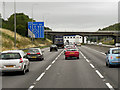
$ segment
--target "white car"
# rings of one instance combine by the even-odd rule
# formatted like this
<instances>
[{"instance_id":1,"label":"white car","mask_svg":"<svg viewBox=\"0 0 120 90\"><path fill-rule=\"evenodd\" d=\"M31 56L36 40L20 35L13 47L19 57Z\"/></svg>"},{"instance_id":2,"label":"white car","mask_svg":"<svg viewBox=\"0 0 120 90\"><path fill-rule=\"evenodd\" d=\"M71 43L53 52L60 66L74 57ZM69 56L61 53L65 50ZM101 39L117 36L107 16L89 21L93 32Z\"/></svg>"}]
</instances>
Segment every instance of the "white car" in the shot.
<instances>
[{"instance_id":1,"label":"white car","mask_svg":"<svg viewBox=\"0 0 120 90\"><path fill-rule=\"evenodd\" d=\"M102 42L99 42L99 45L102 45Z\"/></svg>"},{"instance_id":2,"label":"white car","mask_svg":"<svg viewBox=\"0 0 120 90\"><path fill-rule=\"evenodd\" d=\"M1 52L0 57L0 68L2 71L2 73L9 72L13 72L18 71L22 73L20 74L25 74L27 70L28 72L29 70L29 64L30 64L28 59L26 57L25 53L21 50L8 50L10 51L5 51Z\"/></svg>"},{"instance_id":3,"label":"white car","mask_svg":"<svg viewBox=\"0 0 120 90\"><path fill-rule=\"evenodd\" d=\"M115 45L116 47L120 47L120 43L116 43Z\"/></svg>"}]
</instances>

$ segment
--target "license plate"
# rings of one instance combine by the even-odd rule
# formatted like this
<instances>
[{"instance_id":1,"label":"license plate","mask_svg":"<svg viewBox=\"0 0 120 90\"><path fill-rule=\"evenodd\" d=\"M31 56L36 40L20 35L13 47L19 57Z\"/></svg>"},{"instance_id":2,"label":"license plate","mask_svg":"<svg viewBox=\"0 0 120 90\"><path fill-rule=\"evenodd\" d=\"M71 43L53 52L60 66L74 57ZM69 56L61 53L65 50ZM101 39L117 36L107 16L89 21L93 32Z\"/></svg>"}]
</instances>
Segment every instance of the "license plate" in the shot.
<instances>
[{"instance_id":1,"label":"license plate","mask_svg":"<svg viewBox=\"0 0 120 90\"><path fill-rule=\"evenodd\" d=\"M32 56L32 58L36 58L36 56Z\"/></svg>"},{"instance_id":2,"label":"license plate","mask_svg":"<svg viewBox=\"0 0 120 90\"><path fill-rule=\"evenodd\" d=\"M116 59L120 58L120 56L119 56L115 58L118 58Z\"/></svg>"},{"instance_id":3,"label":"license plate","mask_svg":"<svg viewBox=\"0 0 120 90\"><path fill-rule=\"evenodd\" d=\"M5 67L15 67L12 65L8 65Z\"/></svg>"},{"instance_id":4,"label":"license plate","mask_svg":"<svg viewBox=\"0 0 120 90\"><path fill-rule=\"evenodd\" d=\"M70 52L70 54L74 54L74 52Z\"/></svg>"}]
</instances>

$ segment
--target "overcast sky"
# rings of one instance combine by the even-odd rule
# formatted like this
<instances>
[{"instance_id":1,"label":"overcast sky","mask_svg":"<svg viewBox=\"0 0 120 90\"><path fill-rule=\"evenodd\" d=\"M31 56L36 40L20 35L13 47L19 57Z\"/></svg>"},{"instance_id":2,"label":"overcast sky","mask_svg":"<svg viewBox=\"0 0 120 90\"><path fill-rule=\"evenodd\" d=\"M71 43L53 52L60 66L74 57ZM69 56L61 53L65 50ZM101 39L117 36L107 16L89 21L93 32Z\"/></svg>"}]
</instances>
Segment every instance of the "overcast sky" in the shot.
<instances>
[{"instance_id":1,"label":"overcast sky","mask_svg":"<svg viewBox=\"0 0 120 90\"><path fill-rule=\"evenodd\" d=\"M44 20L46 26L50 27L52 30L67 31L96 31L100 28L103 28L110 25L114 24L118 22L118 1L116 0L98 0L100 1L96 0L97 1L93 0L89 1L90 0L85 0L83 3L83 0L80 1L82 2L75 2L71 1L67 2L55 2L55 0L51 0L54 2L33 2L29 0L29 2L21 2L17 1L16 6L16 12L19 13L24 13L27 15L31 18L32 16L32 5L33 7L33 18L37 21L42 21ZM4 18L7 19L12 13L13 15L14 9L14 3L12 2L5 2L5 14Z\"/></svg>"}]
</instances>

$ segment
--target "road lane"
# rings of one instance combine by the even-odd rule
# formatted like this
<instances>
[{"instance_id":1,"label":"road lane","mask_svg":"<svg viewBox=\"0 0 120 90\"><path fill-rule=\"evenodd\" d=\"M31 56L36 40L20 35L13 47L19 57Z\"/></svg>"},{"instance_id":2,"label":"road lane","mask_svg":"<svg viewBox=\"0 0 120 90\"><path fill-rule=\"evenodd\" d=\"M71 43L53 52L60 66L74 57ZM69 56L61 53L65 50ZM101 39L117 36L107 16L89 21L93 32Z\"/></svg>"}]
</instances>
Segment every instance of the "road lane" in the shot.
<instances>
[{"instance_id":1,"label":"road lane","mask_svg":"<svg viewBox=\"0 0 120 90\"><path fill-rule=\"evenodd\" d=\"M118 86L118 68L120 67L116 67L110 68L106 67L105 62L105 58L107 57L99 52L107 52L108 48L102 47L96 46L98 47L90 46L81 46L83 47L79 47L80 51L84 54L91 63L102 73L102 76L103 74L107 82L110 82L114 88L117 88ZM101 50L104 49L103 51ZM98 51L95 51L96 50Z\"/></svg>"},{"instance_id":2,"label":"road lane","mask_svg":"<svg viewBox=\"0 0 120 90\"><path fill-rule=\"evenodd\" d=\"M3 75L2 78L2 87L5 88L29 88L29 87L36 79L40 74L41 73L45 70L48 65L49 67L49 65L57 56L62 50L63 49L59 49L59 51L57 52L51 52L47 51L50 49L48 48L46 49L42 49L44 50L44 54L45 60L41 61L30 61L30 72L29 72L24 75L20 75L17 73L18 74L12 73Z\"/></svg>"},{"instance_id":3,"label":"road lane","mask_svg":"<svg viewBox=\"0 0 120 90\"><path fill-rule=\"evenodd\" d=\"M41 80L34 85L34 88L107 88L107 87L103 81L96 73L86 61L80 53L80 59L66 60L64 58L64 54L62 54L58 59L44 75Z\"/></svg>"}]
</instances>

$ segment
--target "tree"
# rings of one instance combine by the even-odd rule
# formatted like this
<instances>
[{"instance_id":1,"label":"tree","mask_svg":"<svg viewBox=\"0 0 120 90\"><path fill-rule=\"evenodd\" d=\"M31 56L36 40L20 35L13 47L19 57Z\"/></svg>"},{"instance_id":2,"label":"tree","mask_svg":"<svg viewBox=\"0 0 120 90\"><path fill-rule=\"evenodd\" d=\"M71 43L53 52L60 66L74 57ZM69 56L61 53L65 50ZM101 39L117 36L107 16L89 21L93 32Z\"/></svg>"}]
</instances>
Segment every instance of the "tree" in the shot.
<instances>
[{"instance_id":1,"label":"tree","mask_svg":"<svg viewBox=\"0 0 120 90\"><path fill-rule=\"evenodd\" d=\"M25 27L26 26L24 26L20 24L18 26L17 24L16 31L16 32L23 36L26 36L27 35L27 31Z\"/></svg>"}]
</instances>

